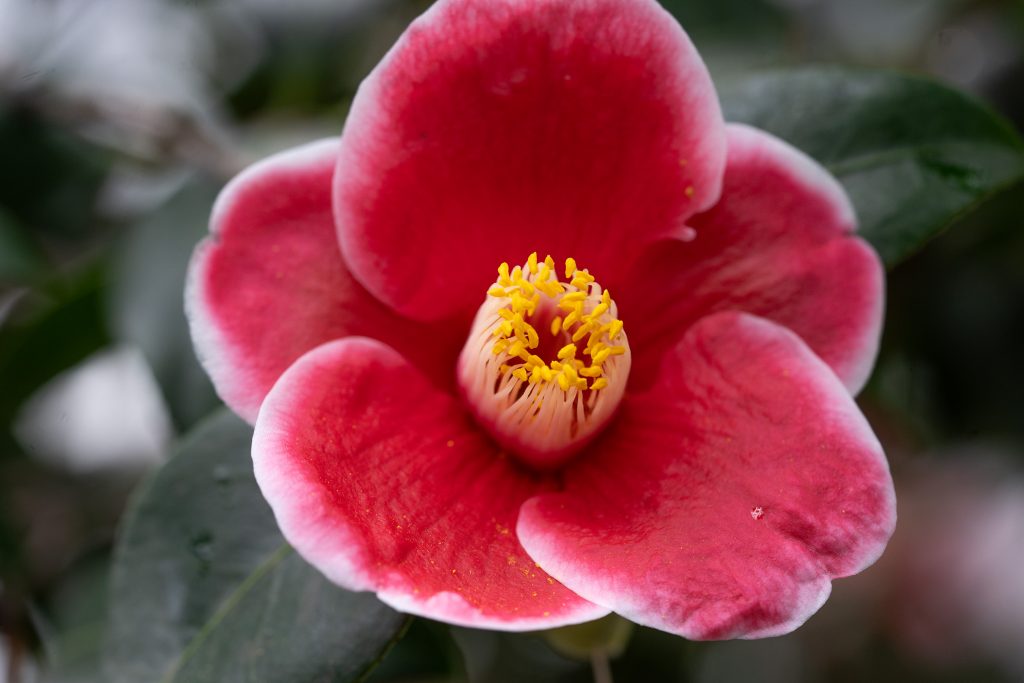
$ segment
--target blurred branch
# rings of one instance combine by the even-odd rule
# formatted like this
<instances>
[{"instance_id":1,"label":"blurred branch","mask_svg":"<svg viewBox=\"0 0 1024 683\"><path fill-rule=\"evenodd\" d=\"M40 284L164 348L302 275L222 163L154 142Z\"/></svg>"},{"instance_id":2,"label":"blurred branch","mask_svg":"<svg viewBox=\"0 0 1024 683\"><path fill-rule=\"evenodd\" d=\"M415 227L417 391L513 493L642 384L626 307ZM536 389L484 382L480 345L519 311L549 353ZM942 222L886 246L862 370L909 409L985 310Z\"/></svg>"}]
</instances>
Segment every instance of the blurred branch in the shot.
<instances>
[{"instance_id":1,"label":"blurred branch","mask_svg":"<svg viewBox=\"0 0 1024 683\"><path fill-rule=\"evenodd\" d=\"M147 163L158 164L181 163L225 179L232 177L245 166L242 156L217 130L211 121L204 120L195 112L174 109L133 101L65 95L44 86L15 89L13 101L29 108L54 123L63 125L120 153Z\"/></svg>"}]
</instances>

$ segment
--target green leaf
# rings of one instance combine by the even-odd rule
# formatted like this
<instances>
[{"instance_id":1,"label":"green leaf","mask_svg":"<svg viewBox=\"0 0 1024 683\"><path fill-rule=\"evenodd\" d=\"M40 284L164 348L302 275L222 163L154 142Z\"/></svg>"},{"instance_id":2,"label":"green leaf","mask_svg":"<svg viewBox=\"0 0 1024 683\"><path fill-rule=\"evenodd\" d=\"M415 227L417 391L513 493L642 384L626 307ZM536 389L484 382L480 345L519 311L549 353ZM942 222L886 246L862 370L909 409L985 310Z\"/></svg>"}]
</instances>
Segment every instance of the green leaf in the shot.
<instances>
[{"instance_id":1,"label":"green leaf","mask_svg":"<svg viewBox=\"0 0 1024 683\"><path fill-rule=\"evenodd\" d=\"M32 280L42 269L44 265L44 260L36 247L28 238L23 227L18 224L16 220L0 207L0 287L11 284L21 284Z\"/></svg>"},{"instance_id":2,"label":"green leaf","mask_svg":"<svg viewBox=\"0 0 1024 683\"><path fill-rule=\"evenodd\" d=\"M18 104L18 98L0 100L0 188L0 205L29 230L33 241L55 243L72 250L83 248L103 230L102 222L97 220L95 207L112 161L110 152L83 140L60 124L48 121L31 107Z\"/></svg>"},{"instance_id":3,"label":"green leaf","mask_svg":"<svg viewBox=\"0 0 1024 683\"><path fill-rule=\"evenodd\" d=\"M103 303L105 284L104 264L100 262L66 276L60 276L40 285L25 301L20 301L10 320L5 321L0 336L0 375L3 379L0 402L0 459L21 452L9 430L19 408L38 388L63 371L74 366L108 344L110 339L105 325Z\"/></svg>"},{"instance_id":4,"label":"green leaf","mask_svg":"<svg viewBox=\"0 0 1024 683\"><path fill-rule=\"evenodd\" d=\"M179 446L177 454L141 489L129 510L113 563L106 681L121 682L202 683L352 681L365 674L403 633L409 619L385 606L369 594L350 593L331 584L305 562L284 542L255 482L250 458L251 428L225 411L203 423Z\"/></svg>"},{"instance_id":5,"label":"green leaf","mask_svg":"<svg viewBox=\"0 0 1024 683\"><path fill-rule=\"evenodd\" d=\"M168 201L131 228L114 254L109 303L112 332L119 340L135 345L142 350L160 386L176 426L184 432L207 414L219 403L209 379L196 360L184 311L183 296L188 262L196 245L207 233L209 215L220 184L197 175L189 179Z\"/></svg>"},{"instance_id":6,"label":"green leaf","mask_svg":"<svg viewBox=\"0 0 1024 683\"><path fill-rule=\"evenodd\" d=\"M833 67L813 67L763 73L721 92L726 120L748 123L782 137L822 163L843 183L857 210L861 234L874 245L888 266L893 266L973 207L1024 177L1024 145L1008 123L977 100L932 81L889 72Z\"/></svg>"}]
</instances>

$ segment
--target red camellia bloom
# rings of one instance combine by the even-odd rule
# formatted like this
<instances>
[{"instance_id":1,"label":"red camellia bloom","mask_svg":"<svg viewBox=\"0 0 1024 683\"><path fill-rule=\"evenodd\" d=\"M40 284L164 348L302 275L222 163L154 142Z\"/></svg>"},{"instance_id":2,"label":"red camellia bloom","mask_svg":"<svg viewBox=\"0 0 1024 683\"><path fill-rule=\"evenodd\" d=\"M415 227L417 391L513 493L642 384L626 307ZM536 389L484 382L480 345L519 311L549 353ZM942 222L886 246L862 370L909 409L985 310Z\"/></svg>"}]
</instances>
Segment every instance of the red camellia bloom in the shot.
<instances>
[{"instance_id":1,"label":"red camellia bloom","mask_svg":"<svg viewBox=\"0 0 1024 683\"><path fill-rule=\"evenodd\" d=\"M197 350L224 401L255 426L253 456L257 480L286 537L303 557L343 588L372 591L399 610L459 624L517 631L586 621L613 611L639 623L698 639L776 635L796 628L824 602L833 578L858 572L879 557L896 519L891 479L881 447L851 398L869 375L880 333L883 275L876 253L853 233L856 219L839 184L808 157L761 131L724 123L708 72L684 32L653 0L439 0L404 36L360 87L342 136L276 155L245 171L225 188L212 213L212 235L195 250L186 302Z\"/></svg>"}]
</instances>

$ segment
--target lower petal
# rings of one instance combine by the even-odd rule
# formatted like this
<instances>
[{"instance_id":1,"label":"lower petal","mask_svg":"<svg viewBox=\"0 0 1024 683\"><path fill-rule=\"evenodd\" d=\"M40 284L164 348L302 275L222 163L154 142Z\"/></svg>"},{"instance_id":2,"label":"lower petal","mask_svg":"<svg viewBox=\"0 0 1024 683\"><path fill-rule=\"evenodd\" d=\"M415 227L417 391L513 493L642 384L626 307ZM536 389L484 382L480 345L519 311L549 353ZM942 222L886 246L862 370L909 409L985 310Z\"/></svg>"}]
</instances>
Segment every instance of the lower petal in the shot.
<instances>
[{"instance_id":1,"label":"lower petal","mask_svg":"<svg viewBox=\"0 0 1024 683\"><path fill-rule=\"evenodd\" d=\"M517 530L525 549L545 569L577 593L636 622L697 639L775 636L802 624L827 599L831 579L859 572L878 558L894 528L895 514L892 481L879 443L841 383L795 334L766 320L743 314L724 313L702 320L667 356L656 385L646 394L629 398L616 424L594 449L566 473L564 491L541 494L524 504Z\"/></svg>"},{"instance_id":2,"label":"lower petal","mask_svg":"<svg viewBox=\"0 0 1024 683\"><path fill-rule=\"evenodd\" d=\"M257 421L253 449L255 474L286 538L303 557L339 585L354 590L374 590L382 600L400 610L456 624L510 630L544 628L595 619L608 611L581 599L538 568L524 552L513 531L521 502L545 488L545 480L522 471L473 426L454 399L433 387L396 352L375 340L351 338L326 344L303 356L285 373L268 396Z\"/></svg>"}]
</instances>

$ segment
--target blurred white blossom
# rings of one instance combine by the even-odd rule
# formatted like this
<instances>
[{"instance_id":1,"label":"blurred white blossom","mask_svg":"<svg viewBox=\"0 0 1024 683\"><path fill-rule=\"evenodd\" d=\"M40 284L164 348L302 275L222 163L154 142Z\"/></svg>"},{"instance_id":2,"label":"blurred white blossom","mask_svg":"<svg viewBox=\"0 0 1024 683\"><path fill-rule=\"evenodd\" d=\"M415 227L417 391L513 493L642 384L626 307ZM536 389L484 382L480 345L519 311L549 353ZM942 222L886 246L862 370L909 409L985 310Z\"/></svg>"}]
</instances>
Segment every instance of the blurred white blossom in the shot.
<instances>
[{"instance_id":1,"label":"blurred white blossom","mask_svg":"<svg viewBox=\"0 0 1024 683\"><path fill-rule=\"evenodd\" d=\"M73 472L86 473L110 467L132 467L154 465L162 460L165 446L172 435L170 419L158 387L145 360L136 348L122 347L100 352L43 386L24 405L14 423L14 432L27 453L38 459Z\"/></svg>"}]
</instances>

